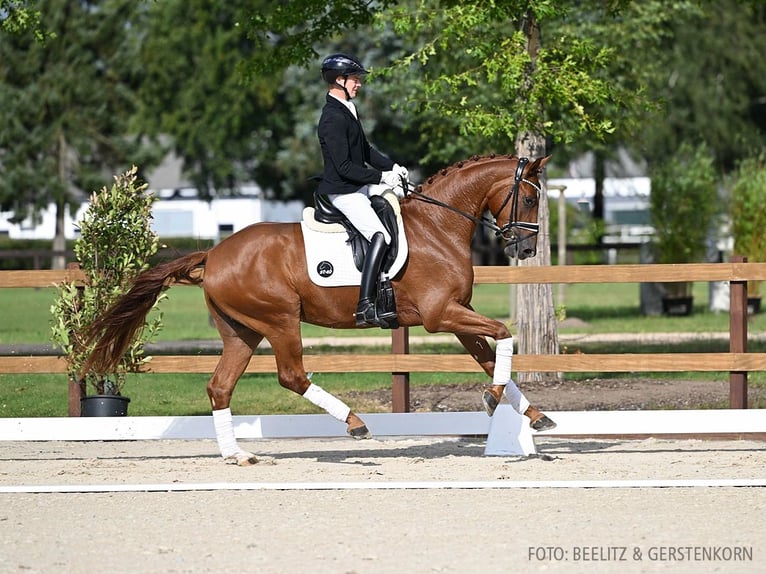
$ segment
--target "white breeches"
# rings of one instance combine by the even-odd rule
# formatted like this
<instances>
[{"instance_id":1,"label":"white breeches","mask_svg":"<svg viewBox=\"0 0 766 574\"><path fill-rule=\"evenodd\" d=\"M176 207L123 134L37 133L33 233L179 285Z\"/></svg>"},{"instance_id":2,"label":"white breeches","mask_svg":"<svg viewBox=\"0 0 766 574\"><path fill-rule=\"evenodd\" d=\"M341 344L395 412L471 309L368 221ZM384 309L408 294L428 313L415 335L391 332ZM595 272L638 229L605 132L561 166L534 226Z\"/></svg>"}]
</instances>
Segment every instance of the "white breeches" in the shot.
<instances>
[{"instance_id":1,"label":"white breeches","mask_svg":"<svg viewBox=\"0 0 766 574\"><path fill-rule=\"evenodd\" d=\"M383 234L386 244L391 244L391 237L370 203L368 186L364 186L356 192L345 194L330 194L328 197L333 206L343 213L359 232L370 242L374 234L379 232Z\"/></svg>"}]
</instances>

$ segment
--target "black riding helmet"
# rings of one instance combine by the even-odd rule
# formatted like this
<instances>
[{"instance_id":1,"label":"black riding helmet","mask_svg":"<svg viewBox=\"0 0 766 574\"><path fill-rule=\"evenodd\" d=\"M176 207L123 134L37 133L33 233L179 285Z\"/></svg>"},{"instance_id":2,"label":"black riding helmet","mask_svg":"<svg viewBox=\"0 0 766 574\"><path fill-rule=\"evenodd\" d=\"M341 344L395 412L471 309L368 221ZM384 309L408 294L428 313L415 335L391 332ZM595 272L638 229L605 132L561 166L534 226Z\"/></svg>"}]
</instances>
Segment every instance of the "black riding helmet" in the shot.
<instances>
[{"instance_id":1,"label":"black riding helmet","mask_svg":"<svg viewBox=\"0 0 766 574\"><path fill-rule=\"evenodd\" d=\"M337 53L328 56L323 60L321 68L321 74L324 81L329 84L334 84L337 77L356 75L365 75L369 73L357 58L353 56L341 53Z\"/></svg>"}]
</instances>

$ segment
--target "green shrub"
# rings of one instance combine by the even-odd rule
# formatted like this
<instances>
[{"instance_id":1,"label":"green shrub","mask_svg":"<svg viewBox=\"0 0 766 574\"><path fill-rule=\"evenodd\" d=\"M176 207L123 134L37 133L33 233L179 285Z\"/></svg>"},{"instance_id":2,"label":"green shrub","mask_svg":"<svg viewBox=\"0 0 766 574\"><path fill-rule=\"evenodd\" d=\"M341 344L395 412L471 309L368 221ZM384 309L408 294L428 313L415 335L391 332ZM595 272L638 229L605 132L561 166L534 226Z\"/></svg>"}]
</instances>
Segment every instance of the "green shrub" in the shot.
<instances>
[{"instance_id":1,"label":"green shrub","mask_svg":"<svg viewBox=\"0 0 766 574\"><path fill-rule=\"evenodd\" d=\"M119 394L127 372L137 372L146 361L143 349L144 343L152 340L161 327L161 313L156 313L130 345L114 373L81 372L95 343L88 345L84 343L84 333L88 326L108 309L114 301L129 290L135 277L149 266L149 259L158 251L159 239L150 228L152 196L145 193L146 184L139 185L136 180L136 167L116 177L114 185L92 195L88 209L79 225L82 236L75 242L75 255L85 276L85 285L80 285L72 280L58 285L58 296L51 308L52 318L52 343L66 354L69 377L73 380L90 384L98 394Z\"/></svg>"},{"instance_id":2,"label":"green shrub","mask_svg":"<svg viewBox=\"0 0 766 574\"><path fill-rule=\"evenodd\" d=\"M654 245L657 263L691 263L703 260L707 251L707 238L720 212L717 187L717 180L712 157L704 145L693 147L684 143L677 153L652 171L652 181L650 199L650 214L655 233ZM680 288L676 295L687 296L690 285L685 283L669 283L668 288Z\"/></svg>"},{"instance_id":3,"label":"green shrub","mask_svg":"<svg viewBox=\"0 0 766 574\"><path fill-rule=\"evenodd\" d=\"M731 230L734 242L733 249L735 254L748 257L748 261L759 262L766 262L766 169L764 165L765 157L761 156L744 159L739 166L736 175L736 180L731 190L730 212L731 220ZM748 294L755 296L759 294L760 282L748 282Z\"/></svg>"}]
</instances>

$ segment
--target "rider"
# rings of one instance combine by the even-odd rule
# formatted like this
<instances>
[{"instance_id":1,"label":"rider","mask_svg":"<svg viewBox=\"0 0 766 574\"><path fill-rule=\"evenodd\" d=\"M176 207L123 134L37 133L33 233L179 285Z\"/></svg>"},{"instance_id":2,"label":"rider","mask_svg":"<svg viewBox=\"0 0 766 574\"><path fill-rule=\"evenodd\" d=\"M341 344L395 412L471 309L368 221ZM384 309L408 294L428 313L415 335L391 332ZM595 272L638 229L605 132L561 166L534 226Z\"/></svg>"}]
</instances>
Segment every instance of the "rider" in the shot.
<instances>
[{"instance_id":1,"label":"rider","mask_svg":"<svg viewBox=\"0 0 766 574\"><path fill-rule=\"evenodd\" d=\"M369 184L383 184L393 189L399 198L403 197L402 178L408 178L408 170L397 164L370 145L366 138L353 101L362 83L362 77L368 73L356 57L338 52L326 57L321 64L321 76L328 85L328 93L317 128L324 164L323 176L316 193L327 195L330 201L370 243L363 265L358 306L355 316L357 326L375 325L385 328L390 327L396 318L396 312L376 309L375 294L381 264L392 238L371 205Z\"/></svg>"}]
</instances>

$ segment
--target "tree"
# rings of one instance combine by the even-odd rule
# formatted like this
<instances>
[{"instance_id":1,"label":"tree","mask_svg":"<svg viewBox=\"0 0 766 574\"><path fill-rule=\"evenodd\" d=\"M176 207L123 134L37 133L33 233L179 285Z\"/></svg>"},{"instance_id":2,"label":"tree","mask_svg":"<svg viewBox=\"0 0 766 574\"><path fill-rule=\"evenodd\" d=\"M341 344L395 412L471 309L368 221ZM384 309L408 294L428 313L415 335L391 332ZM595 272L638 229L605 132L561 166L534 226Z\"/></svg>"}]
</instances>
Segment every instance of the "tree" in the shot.
<instances>
[{"instance_id":1,"label":"tree","mask_svg":"<svg viewBox=\"0 0 766 574\"><path fill-rule=\"evenodd\" d=\"M671 32L669 22L675 19L683 19L687 13L696 9L693 2L677 2L670 4L656 0L641 2L622 2L613 10L605 9L602 3L583 3L577 8L576 16L551 21L547 31L549 37L570 36L602 46L614 46L604 69L598 73L620 89L621 99L615 102L604 102L603 115L614 119L614 130L604 134L581 133L571 141L554 147L557 164L563 165L588 153L592 154L595 189L592 214L597 229L602 228L605 212L604 179L607 175L607 164L616 160L623 149L630 146L647 115L660 109L660 103L647 94L647 87L657 77L662 75L660 51Z\"/></svg>"},{"instance_id":2,"label":"tree","mask_svg":"<svg viewBox=\"0 0 766 574\"><path fill-rule=\"evenodd\" d=\"M87 190L98 188L106 174L133 163L145 167L150 163L151 153L141 145L138 137L129 135L128 122L135 103L135 89L140 80L140 70L136 68L135 43L129 31L139 25L135 3L128 0L64 3L45 0L40 2L41 24L51 35L42 43L32 34L0 34L0 117L0 171L0 209L14 212L16 221L32 216L52 202L56 207L56 234L53 247L58 252L65 251L64 220L65 211L78 205ZM65 261L60 256L53 266L62 268Z\"/></svg>"},{"instance_id":3,"label":"tree","mask_svg":"<svg viewBox=\"0 0 766 574\"><path fill-rule=\"evenodd\" d=\"M294 65L305 67L320 56L316 49L341 35L340 31L360 30L371 26L376 15L382 13L387 7L398 4L397 0L381 0L374 2L367 0L286 0L277 4L268 2L261 6L249 8L245 13L248 37L254 41L257 48L246 66L252 74L273 73Z\"/></svg>"},{"instance_id":4,"label":"tree","mask_svg":"<svg viewBox=\"0 0 766 574\"><path fill-rule=\"evenodd\" d=\"M36 2L33 0L22 1L18 0L0 0L0 30L7 33L14 34L19 34L31 31L39 41L43 41L48 34L43 30L40 20L40 12L36 8Z\"/></svg>"},{"instance_id":5,"label":"tree","mask_svg":"<svg viewBox=\"0 0 766 574\"><path fill-rule=\"evenodd\" d=\"M139 91L139 108L135 116L136 126L155 139L166 138L169 148L183 160L183 173L203 196L236 194L241 185L256 182L279 193L280 174L274 165L280 142L291 126L289 108L279 96L283 74L267 73L251 76L248 81L242 73L243 63L254 57L256 44L247 38L244 23L248 9L259 10L272 3L240 0L212 5L204 0L170 0L147 5L147 27L142 40L139 59L145 80Z\"/></svg>"},{"instance_id":6,"label":"tree","mask_svg":"<svg viewBox=\"0 0 766 574\"><path fill-rule=\"evenodd\" d=\"M657 73L651 76L648 90L651 97L662 103L660 108L641 119L645 128L635 140L634 148L652 163L665 162L685 142L695 145L704 144L712 151L718 170L724 173L732 171L739 160L762 148L766 143L766 61L763 57L766 47L766 6L761 2L748 2L737 0L685 2L687 9L666 22L661 49L657 53Z\"/></svg>"}]
</instances>

